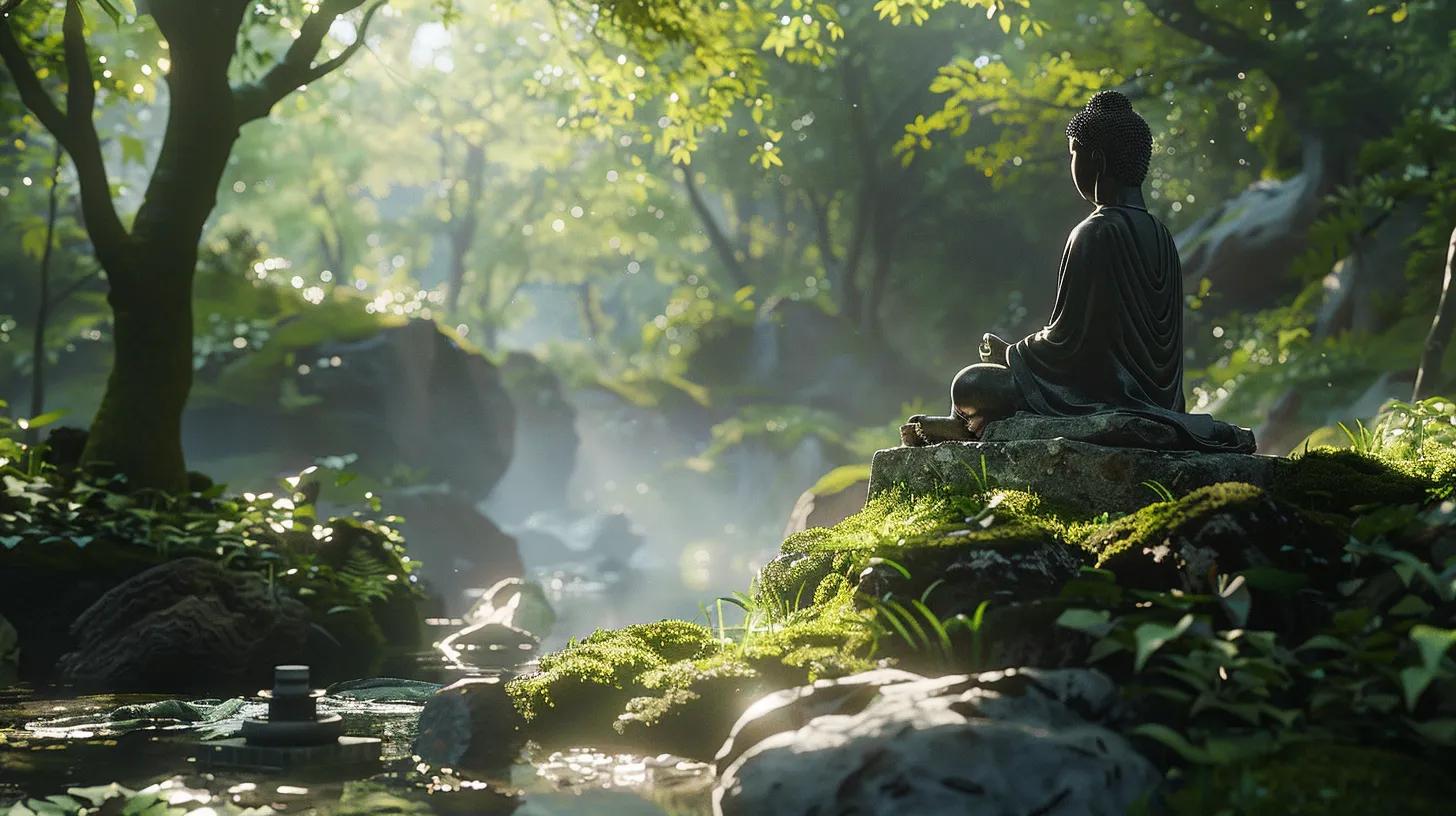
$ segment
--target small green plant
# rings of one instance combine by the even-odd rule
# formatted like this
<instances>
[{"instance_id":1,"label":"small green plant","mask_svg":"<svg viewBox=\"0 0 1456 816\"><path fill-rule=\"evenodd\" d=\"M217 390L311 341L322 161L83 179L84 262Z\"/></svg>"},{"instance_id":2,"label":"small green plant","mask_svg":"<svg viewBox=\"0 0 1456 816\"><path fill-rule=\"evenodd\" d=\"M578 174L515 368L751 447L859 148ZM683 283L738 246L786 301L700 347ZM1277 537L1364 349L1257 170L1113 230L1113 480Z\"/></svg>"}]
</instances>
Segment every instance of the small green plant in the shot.
<instances>
[{"instance_id":1,"label":"small green plant","mask_svg":"<svg viewBox=\"0 0 1456 816\"><path fill-rule=\"evenodd\" d=\"M1157 480L1148 480L1141 483L1143 487L1145 487L1155 494L1160 502L1170 502L1175 500L1175 496L1170 489Z\"/></svg>"}]
</instances>

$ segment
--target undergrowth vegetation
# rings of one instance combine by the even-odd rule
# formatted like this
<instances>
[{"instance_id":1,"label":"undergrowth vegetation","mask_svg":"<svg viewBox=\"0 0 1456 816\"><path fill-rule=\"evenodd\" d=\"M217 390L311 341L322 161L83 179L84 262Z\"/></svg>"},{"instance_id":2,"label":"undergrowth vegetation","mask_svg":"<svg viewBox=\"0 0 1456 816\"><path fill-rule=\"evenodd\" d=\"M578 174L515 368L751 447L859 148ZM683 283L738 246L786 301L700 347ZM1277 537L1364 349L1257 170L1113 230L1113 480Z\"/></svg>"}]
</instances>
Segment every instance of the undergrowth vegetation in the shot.
<instances>
[{"instance_id":1,"label":"undergrowth vegetation","mask_svg":"<svg viewBox=\"0 0 1456 816\"><path fill-rule=\"evenodd\" d=\"M7 420L0 432L0 565L13 579L68 581L71 574L108 574L118 579L171 559L194 555L215 560L228 569L255 574L274 591L300 599L326 627L358 627L358 616L416 596L414 563L406 554L403 540L373 494L364 491L347 504L353 478L338 456L280 481L274 491L234 494L196 474L189 492L180 495L131 488L123 477L77 471L69 457L80 445L79 432L59 431L48 444L28 445L16 438L21 429Z\"/></svg>"},{"instance_id":2,"label":"undergrowth vegetation","mask_svg":"<svg viewBox=\"0 0 1456 816\"><path fill-rule=\"evenodd\" d=\"M704 609L705 625L674 621L597 634L541 661L542 673L512 684L510 691L536 731L610 730L624 741L708 754L749 701L767 691L888 663L928 672L992 669L1006 637L1076 644L1056 664L1097 667L1118 681L1128 704L1128 734L1169 773L1166 803L1173 813L1366 813L1378 798L1383 812L1434 813L1449 799L1451 784L1438 770L1456 748L1456 509L1449 401L1391 407L1362 446L1308 450L1281 465L1268 489L1233 482L1210 486L1182 496L1149 487L1149 505L1134 514L1090 517L984 481L977 493L917 495L892 490L872 498L862 511L833 527L791 535L751 588ZM997 576L1020 558L1054 564L1071 552L1071 576L1041 598L991 591L967 597L967 579L947 564ZM1360 790L1331 779L1329 761L1360 764ZM1419 784L1392 784L1407 771Z\"/></svg>"}]
</instances>

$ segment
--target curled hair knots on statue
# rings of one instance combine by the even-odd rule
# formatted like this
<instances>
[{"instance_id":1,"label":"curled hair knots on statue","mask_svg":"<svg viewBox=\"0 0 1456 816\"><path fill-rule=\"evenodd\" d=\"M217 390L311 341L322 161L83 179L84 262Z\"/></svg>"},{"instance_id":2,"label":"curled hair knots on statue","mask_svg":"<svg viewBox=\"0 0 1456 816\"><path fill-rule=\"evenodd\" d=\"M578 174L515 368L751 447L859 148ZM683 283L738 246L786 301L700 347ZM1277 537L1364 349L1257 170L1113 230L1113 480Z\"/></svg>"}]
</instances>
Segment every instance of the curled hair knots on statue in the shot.
<instances>
[{"instance_id":1,"label":"curled hair knots on statue","mask_svg":"<svg viewBox=\"0 0 1456 816\"><path fill-rule=\"evenodd\" d=\"M1130 100L1119 91L1107 90L1096 93L1081 111L1076 114L1067 125L1066 134L1083 145L1099 151L1107 158L1107 170L1124 184L1139 186L1146 177L1151 156L1152 140L1149 126L1133 109Z\"/></svg>"}]
</instances>

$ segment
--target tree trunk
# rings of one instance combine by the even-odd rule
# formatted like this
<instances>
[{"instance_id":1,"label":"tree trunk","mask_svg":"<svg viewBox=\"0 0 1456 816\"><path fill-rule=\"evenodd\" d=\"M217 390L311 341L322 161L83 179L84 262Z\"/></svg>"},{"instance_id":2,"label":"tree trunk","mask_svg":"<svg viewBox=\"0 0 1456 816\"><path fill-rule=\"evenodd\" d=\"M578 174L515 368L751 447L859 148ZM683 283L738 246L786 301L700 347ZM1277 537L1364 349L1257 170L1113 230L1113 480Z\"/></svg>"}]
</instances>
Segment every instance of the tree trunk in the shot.
<instances>
[{"instance_id":1,"label":"tree trunk","mask_svg":"<svg viewBox=\"0 0 1456 816\"><path fill-rule=\"evenodd\" d=\"M467 269L467 261L474 245L478 228L477 209L484 185L485 151L483 146L472 143L467 145L466 157L463 173L464 200L456 204L453 189L450 193L450 265L446 296L446 314L453 316L458 314L459 301Z\"/></svg>"},{"instance_id":2,"label":"tree trunk","mask_svg":"<svg viewBox=\"0 0 1456 816\"><path fill-rule=\"evenodd\" d=\"M40 263L40 278L33 339L32 382L30 409L30 418L36 418L45 412L45 371L47 360L45 340L49 321L51 302L50 286L51 276L50 271L58 206L60 172L65 150L57 143L51 175L51 184L48 194L48 212L44 246ZM39 428L28 428L26 436L27 444L34 445L39 442Z\"/></svg>"},{"instance_id":3,"label":"tree trunk","mask_svg":"<svg viewBox=\"0 0 1456 816\"><path fill-rule=\"evenodd\" d=\"M173 66L167 77L170 95L169 116L160 152L124 251L119 258L103 259L114 320L113 366L82 459L83 465L122 472L132 486L182 492L188 483L181 439L182 415L192 382L193 317L192 290L200 240L207 220L216 204L217 190L239 132L227 73L231 58L231 41L208 44L170 36ZM201 28L188 32L202 40Z\"/></svg>"},{"instance_id":4,"label":"tree trunk","mask_svg":"<svg viewBox=\"0 0 1456 816\"><path fill-rule=\"evenodd\" d=\"M1421 399L1431 396L1431 392L1439 380L1443 358L1456 324L1456 295L1453 291L1453 278L1456 274L1456 230L1453 230L1449 247L1442 289L1434 319L1423 348L1420 364L1413 392L1413 399Z\"/></svg>"},{"instance_id":5,"label":"tree trunk","mask_svg":"<svg viewBox=\"0 0 1456 816\"><path fill-rule=\"evenodd\" d=\"M197 252L195 236L178 235L168 253L138 253L137 266L144 274L134 278L134 285L113 286L108 299L114 314L113 367L83 455L84 464L125 474L133 486L178 491L186 488L186 467L181 441L181 419L192 381L192 281Z\"/></svg>"}]
</instances>

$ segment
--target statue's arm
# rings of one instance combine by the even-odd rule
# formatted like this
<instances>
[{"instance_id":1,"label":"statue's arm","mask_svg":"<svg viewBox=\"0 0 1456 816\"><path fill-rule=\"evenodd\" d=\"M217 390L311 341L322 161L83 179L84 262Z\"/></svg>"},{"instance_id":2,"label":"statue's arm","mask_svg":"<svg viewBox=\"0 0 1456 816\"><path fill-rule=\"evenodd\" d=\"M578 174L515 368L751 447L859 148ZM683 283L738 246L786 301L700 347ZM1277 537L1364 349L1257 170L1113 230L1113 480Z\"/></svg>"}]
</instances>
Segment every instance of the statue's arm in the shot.
<instances>
[{"instance_id":1,"label":"statue's arm","mask_svg":"<svg viewBox=\"0 0 1456 816\"><path fill-rule=\"evenodd\" d=\"M1107 281L1113 273L1112 225L1101 219L1094 218L1083 222L1070 235L1062 259L1051 317L1045 327L1014 344L1019 354L1047 361L1065 360L1073 363L1086 348L1089 338L1113 316L1103 314L1108 305L1103 302L1101 281Z\"/></svg>"}]
</instances>

